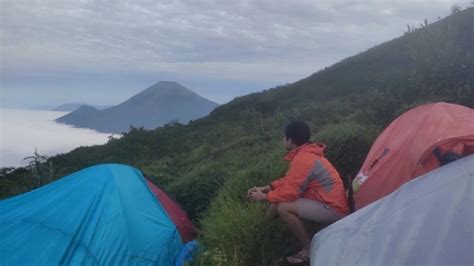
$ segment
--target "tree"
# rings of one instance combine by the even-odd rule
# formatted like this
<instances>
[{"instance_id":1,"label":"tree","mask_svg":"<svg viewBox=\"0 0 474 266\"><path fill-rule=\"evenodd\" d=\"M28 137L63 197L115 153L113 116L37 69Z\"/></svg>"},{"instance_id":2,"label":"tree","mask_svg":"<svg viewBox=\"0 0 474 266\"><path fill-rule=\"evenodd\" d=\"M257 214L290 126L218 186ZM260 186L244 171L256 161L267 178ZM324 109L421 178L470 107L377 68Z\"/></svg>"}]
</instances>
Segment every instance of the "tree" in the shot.
<instances>
[{"instance_id":1,"label":"tree","mask_svg":"<svg viewBox=\"0 0 474 266\"><path fill-rule=\"evenodd\" d=\"M24 158L24 160L29 160L28 164L26 167L31 173L31 177L36 187L40 187L42 185L46 183L47 179L52 179L54 173L52 163L47 156L41 155L38 153L36 148L33 156L29 156Z\"/></svg>"}]
</instances>

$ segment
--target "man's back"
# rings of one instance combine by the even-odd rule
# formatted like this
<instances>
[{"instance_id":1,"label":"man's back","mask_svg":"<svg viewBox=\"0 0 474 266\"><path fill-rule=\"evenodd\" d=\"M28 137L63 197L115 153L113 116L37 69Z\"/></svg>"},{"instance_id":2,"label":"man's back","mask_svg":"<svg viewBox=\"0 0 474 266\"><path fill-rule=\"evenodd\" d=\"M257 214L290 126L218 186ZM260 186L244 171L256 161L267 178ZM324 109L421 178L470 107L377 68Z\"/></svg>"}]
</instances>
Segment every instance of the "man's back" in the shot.
<instances>
[{"instance_id":1,"label":"man's back","mask_svg":"<svg viewBox=\"0 0 474 266\"><path fill-rule=\"evenodd\" d=\"M299 197L315 200L328 205L341 214L347 214L349 209L343 183L338 172L334 167L324 156L325 144L318 144L309 143L299 147L286 155L285 160L291 161L290 168L284 178L272 182L272 186L274 190L268 193L268 200L271 202L279 202L292 201Z\"/></svg>"}]
</instances>

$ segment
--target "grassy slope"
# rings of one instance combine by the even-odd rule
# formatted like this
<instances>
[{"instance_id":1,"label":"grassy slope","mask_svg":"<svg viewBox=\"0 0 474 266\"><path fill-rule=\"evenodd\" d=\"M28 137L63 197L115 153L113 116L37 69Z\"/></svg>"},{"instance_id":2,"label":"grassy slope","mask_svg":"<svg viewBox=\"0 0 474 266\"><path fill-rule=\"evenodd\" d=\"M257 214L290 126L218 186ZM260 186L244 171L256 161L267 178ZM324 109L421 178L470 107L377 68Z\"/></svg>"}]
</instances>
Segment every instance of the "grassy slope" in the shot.
<instances>
[{"instance_id":1,"label":"grassy slope","mask_svg":"<svg viewBox=\"0 0 474 266\"><path fill-rule=\"evenodd\" d=\"M291 240L278 223L269 226L263 225L262 216L265 204L248 204L243 196L248 187L255 184L264 184L284 173L285 166L280 159L284 152L280 147L283 126L291 117L307 120L313 128L314 139L328 144L328 156L343 174L354 174L360 166L373 140L381 129L400 113L413 106L426 102L442 100L474 107L474 94L472 85L474 81L474 7L351 57L295 83L240 97L229 103L219 107L207 117L193 122L185 126L176 124L150 131L133 129L121 138L100 146L79 148L69 153L51 158L56 173L53 179L94 164L105 162L119 162L133 165L154 176L171 191L195 220L201 217L202 241L206 247L197 261L202 264L243 265L257 264L266 265L277 264L278 254L288 251L288 244ZM20 169L1 178L1 198L32 189L32 184L27 180L27 171Z\"/></svg>"}]
</instances>

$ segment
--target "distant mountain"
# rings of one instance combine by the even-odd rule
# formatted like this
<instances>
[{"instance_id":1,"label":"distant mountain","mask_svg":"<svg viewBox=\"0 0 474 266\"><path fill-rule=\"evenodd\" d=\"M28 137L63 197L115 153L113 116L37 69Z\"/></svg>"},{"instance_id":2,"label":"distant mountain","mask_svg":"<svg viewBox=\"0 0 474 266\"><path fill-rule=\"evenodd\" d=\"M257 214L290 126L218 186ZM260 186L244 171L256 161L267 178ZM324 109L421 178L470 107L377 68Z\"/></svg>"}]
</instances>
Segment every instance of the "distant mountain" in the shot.
<instances>
[{"instance_id":1,"label":"distant mountain","mask_svg":"<svg viewBox=\"0 0 474 266\"><path fill-rule=\"evenodd\" d=\"M78 127L94 129L101 132L116 133L127 132L130 126L152 129L165 124L171 121L176 121L182 123L187 123L192 120L205 116L219 105L197 94L175 82L165 81L160 81L122 103L118 105L101 110L88 106L82 106L78 109L62 117L56 119L56 122L68 124Z\"/></svg>"},{"instance_id":2,"label":"distant mountain","mask_svg":"<svg viewBox=\"0 0 474 266\"><path fill-rule=\"evenodd\" d=\"M83 103L65 103L67 104L63 104L52 109L52 111L71 112L76 110L82 106L87 106L95 108L99 110L102 110L107 108L111 106L104 106L94 105Z\"/></svg>"}]
</instances>

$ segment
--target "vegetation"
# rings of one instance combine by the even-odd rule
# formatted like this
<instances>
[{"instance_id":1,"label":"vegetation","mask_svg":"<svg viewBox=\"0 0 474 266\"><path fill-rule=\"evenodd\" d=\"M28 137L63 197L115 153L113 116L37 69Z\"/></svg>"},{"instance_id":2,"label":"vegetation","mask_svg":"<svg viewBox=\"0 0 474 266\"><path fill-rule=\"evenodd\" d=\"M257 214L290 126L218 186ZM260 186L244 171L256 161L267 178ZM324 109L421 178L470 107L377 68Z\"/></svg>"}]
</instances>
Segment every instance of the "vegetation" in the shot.
<instances>
[{"instance_id":1,"label":"vegetation","mask_svg":"<svg viewBox=\"0 0 474 266\"><path fill-rule=\"evenodd\" d=\"M30 172L29 176L33 181L35 187L39 187L48 182L53 177L53 173L52 162L48 161L48 157L39 154L36 148L33 156L29 156L23 159L29 161L26 167Z\"/></svg>"},{"instance_id":2,"label":"vegetation","mask_svg":"<svg viewBox=\"0 0 474 266\"><path fill-rule=\"evenodd\" d=\"M263 219L266 203L248 203L244 194L252 185L264 185L283 174L287 166L280 160L284 154L281 143L284 125L290 120L296 118L306 120L312 127L314 140L328 145L327 155L344 176L355 176L371 144L380 131L399 114L419 104L437 101L445 101L474 107L474 22L474 7L457 12L440 21L406 33L401 37L344 60L298 82L237 98L215 110L208 116L185 125L172 123L152 131L134 127L120 138L111 138L106 145L79 148L69 153L52 157L47 160L53 167L53 180L88 166L108 162L129 164L141 169L161 183L174 195L194 220L198 222L202 231L200 238L203 247L195 263L203 265L278 265L280 258L291 249L294 241L279 223L268 225ZM19 168L0 171L0 197L4 198L36 188L30 169Z\"/></svg>"}]
</instances>

